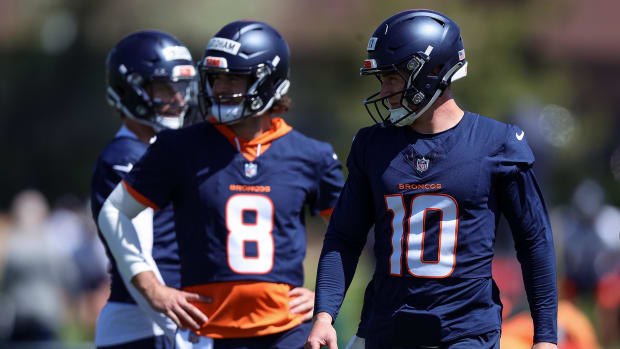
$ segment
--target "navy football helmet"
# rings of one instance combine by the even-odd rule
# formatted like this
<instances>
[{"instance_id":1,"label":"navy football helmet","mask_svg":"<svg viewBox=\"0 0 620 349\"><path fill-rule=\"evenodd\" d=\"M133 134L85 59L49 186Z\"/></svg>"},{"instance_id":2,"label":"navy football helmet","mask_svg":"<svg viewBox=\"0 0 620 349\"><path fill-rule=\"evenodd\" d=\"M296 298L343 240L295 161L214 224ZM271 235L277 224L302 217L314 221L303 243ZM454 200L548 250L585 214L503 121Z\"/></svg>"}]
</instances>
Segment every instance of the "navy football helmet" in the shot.
<instances>
[{"instance_id":1,"label":"navy football helmet","mask_svg":"<svg viewBox=\"0 0 620 349\"><path fill-rule=\"evenodd\" d=\"M107 76L107 99L109 104L121 112L125 116L144 124L151 126L156 131L166 128L178 128L182 126L184 116L189 106L189 101L194 96L196 71L189 50L175 38L169 34L158 31L141 31L129 35L120 41L110 52L106 60Z\"/></svg>"},{"instance_id":2,"label":"navy football helmet","mask_svg":"<svg viewBox=\"0 0 620 349\"><path fill-rule=\"evenodd\" d=\"M289 48L286 42L278 32L268 24L256 21L237 21L224 26L209 42L202 58L198 64L200 79L198 100L203 116L212 115L219 123L230 124L253 115L261 115L270 109L274 103L282 98L288 91L290 84L288 79L290 54ZM213 86L214 80L217 74L247 75L249 78L247 90L243 93L214 95Z\"/></svg>"},{"instance_id":3,"label":"navy football helmet","mask_svg":"<svg viewBox=\"0 0 620 349\"><path fill-rule=\"evenodd\" d=\"M416 9L395 14L383 22L375 31L369 41L367 49L368 57L360 71L360 75L374 75L381 81L381 74L398 73L405 83L404 89L387 96L381 96L380 91L368 97L363 102L367 111L375 122L400 126L410 125L430 107L451 82L466 76L467 66L464 48L459 28L456 23L446 16L436 11ZM401 107L391 108L388 98L401 93Z\"/></svg>"}]
</instances>

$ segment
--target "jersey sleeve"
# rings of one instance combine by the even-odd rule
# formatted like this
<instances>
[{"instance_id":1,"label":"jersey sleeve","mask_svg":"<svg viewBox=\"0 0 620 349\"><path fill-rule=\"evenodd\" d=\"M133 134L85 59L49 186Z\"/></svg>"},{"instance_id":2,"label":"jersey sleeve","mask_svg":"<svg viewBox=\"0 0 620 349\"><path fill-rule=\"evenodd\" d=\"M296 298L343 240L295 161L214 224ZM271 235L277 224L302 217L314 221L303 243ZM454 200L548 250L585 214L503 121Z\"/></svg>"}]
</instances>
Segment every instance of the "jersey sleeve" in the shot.
<instances>
[{"instance_id":1,"label":"jersey sleeve","mask_svg":"<svg viewBox=\"0 0 620 349\"><path fill-rule=\"evenodd\" d=\"M327 312L335 319L338 313L347 289L351 282L362 250L366 242L368 232L374 221L374 206L369 181L364 170L364 158L363 137L360 132L355 138L347 162L349 174L339 199L333 213L327 230L317 272L315 313Z\"/></svg>"},{"instance_id":2,"label":"jersey sleeve","mask_svg":"<svg viewBox=\"0 0 620 349\"><path fill-rule=\"evenodd\" d=\"M180 160L173 155L173 141L166 136L166 132L162 132L157 137L156 141L150 145L143 157L137 162L131 171L124 179L124 184L128 192L139 202L156 210L166 206L172 199L172 193L179 182L176 174L180 172L177 164Z\"/></svg>"},{"instance_id":3,"label":"jersey sleeve","mask_svg":"<svg viewBox=\"0 0 620 349\"><path fill-rule=\"evenodd\" d=\"M500 156L499 170L500 170L499 190L501 209L510 225L517 253L517 257L521 265L526 292L534 324L534 342L548 342L557 343L557 309L558 295L557 290L555 256L552 232L545 203L531 166L534 161L534 157L521 132L517 128L511 127L504 145L504 152Z\"/></svg>"},{"instance_id":4,"label":"jersey sleeve","mask_svg":"<svg viewBox=\"0 0 620 349\"><path fill-rule=\"evenodd\" d=\"M95 168L91 185L91 206L93 217L98 217L99 211L105 200L115 187L122 179L121 175L115 171L112 170L112 165L106 163L101 160L99 160Z\"/></svg>"},{"instance_id":5,"label":"jersey sleeve","mask_svg":"<svg viewBox=\"0 0 620 349\"><path fill-rule=\"evenodd\" d=\"M535 159L532 151L527 142L524 131L513 125L507 125L506 129L507 133L501 148L497 154L495 159L498 163L500 173L505 175L523 168L530 168L534 163Z\"/></svg>"},{"instance_id":6,"label":"jersey sleeve","mask_svg":"<svg viewBox=\"0 0 620 349\"><path fill-rule=\"evenodd\" d=\"M118 184L128 173L144 153L146 146L126 139L117 139L108 144L98 159L94 168L91 184L91 206L93 217L97 217L100 209L106 199Z\"/></svg>"},{"instance_id":7,"label":"jersey sleeve","mask_svg":"<svg viewBox=\"0 0 620 349\"><path fill-rule=\"evenodd\" d=\"M335 152L330 145L325 144L325 151L321 152L321 165L319 169L318 181L315 195L310 203L310 211L312 215L320 214L329 216L335 206L344 183L344 178L342 172L342 167Z\"/></svg>"}]
</instances>

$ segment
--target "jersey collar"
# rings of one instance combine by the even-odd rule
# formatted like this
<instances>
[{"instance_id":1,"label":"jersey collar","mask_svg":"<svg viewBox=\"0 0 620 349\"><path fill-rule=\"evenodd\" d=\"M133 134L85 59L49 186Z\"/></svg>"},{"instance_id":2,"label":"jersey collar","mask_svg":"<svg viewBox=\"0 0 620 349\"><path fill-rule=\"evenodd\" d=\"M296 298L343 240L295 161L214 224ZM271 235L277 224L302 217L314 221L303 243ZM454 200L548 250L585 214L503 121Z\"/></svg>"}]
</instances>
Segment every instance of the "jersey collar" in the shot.
<instances>
[{"instance_id":1,"label":"jersey collar","mask_svg":"<svg viewBox=\"0 0 620 349\"><path fill-rule=\"evenodd\" d=\"M134 139L138 139L137 135L130 130L124 125L123 124L117 133L116 133L115 137L118 138L122 137L126 137Z\"/></svg>"},{"instance_id":2,"label":"jersey collar","mask_svg":"<svg viewBox=\"0 0 620 349\"><path fill-rule=\"evenodd\" d=\"M227 125L221 124L214 124L215 128L236 148L248 161L253 161L270 147L271 142L289 133L293 129L281 118L272 118L270 129L261 135L249 141L245 141L239 138Z\"/></svg>"}]
</instances>

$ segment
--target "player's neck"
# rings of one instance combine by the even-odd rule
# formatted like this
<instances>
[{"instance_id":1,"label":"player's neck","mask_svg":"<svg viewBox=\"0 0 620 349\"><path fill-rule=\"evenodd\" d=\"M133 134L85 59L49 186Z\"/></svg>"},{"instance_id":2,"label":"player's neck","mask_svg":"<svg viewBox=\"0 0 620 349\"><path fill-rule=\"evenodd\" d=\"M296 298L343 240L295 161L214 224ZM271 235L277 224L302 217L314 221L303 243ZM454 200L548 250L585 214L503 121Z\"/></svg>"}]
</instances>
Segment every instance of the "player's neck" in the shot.
<instances>
[{"instance_id":1,"label":"player's neck","mask_svg":"<svg viewBox=\"0 0 620 349\"><path fill-rule=\"evenodd\" d=\"M155 132L152 127L142 124L136 121L126 117L123 120L126 127L137 136L138 140L146 144L150 144L150 139L155 136Z\"/></svg>"},{"instance_id":2,"label":"player's neck","mask_svg":"<svg viewBox=\"0 0 620 349\"><path fill-rule=\"evenodd\" d=\"M433 134L445 131L457 125L464 115L464 111L456 104L448 89L434 104L431 108L424 113L419 119L414 122L411 126L416 132L424 134Z\"/></svg>"},{"instance_id":3,"label":"player's neck","mask_svg":"<svg viewBox=\"0 0 620 349\"><path fill-rule=\"evenodd\" d=\"M237 123L229 125L230 129L234 132L237 137L245 141L249 141L260 136L271 129L271 114L264 114L256 117L251 117L244 119Z\"/></svg>"}]
</instances>

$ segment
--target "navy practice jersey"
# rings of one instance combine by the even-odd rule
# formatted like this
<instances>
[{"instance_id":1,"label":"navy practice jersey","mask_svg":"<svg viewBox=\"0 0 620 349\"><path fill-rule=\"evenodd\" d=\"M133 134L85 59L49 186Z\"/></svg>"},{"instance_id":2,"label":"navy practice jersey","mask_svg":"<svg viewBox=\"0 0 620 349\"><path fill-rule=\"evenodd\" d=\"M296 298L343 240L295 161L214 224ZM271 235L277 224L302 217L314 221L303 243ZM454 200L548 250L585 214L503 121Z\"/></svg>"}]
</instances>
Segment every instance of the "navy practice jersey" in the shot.
<instances>
[{"instance_id":1,"label":"navy practice jersey","mask_svg":"<svg viewBox=\"0 0 620 349\"><path fill-rule=\"evenodd\" d=\"M128 130L122 130L116 138L106 145L95 166L91 186L91 207L95 223L104 202L112 191L127 174L133 166L147 150L148 145L138 140ZM172 206L154 212L153 223L153 241L152 256L166 284L171 287L180 288L180 268L176 242ZM114 260L105 240L99 230L99 235L105 246L107 255L110 261L111 287L110 301L128 303L135 303L125 287Z\"/></svg>"},{"instance_id":2,"label":"navy practice jersey","mask_svg":"<svg viewBox=\"0 0 620 349\"><path fill-rule=\"evenodd\" d=\"M156 208L173 202L181 263L182 287L227 281L252 280L302 286L304 278L302 264L305 255L306 243L304 216L304 206L308 205L312 214L333 208L343 184L341 166L330 145L307 137L293 130L271 141L269 148L252 161L245 158L214 125L205 122L178 130L162 132L125 180L131 194L141 202Z\"/></svg>"},{"instance_id":3,"label":"navy practice jersey","mask_svg":"<svg viewBox=\"0 0 620 349\"><path fill-rule=\"evenodd\" d=\"M335 318L353 274L368 231L374 223L376 268L370 297L366 297L362 329L372 341L385 340L393 326L392 319L400 309L409 312L423 311L438 317L441 323L441 340L445 342L467 336L483 334L501 327L501 304L497 288L491 277L491 265L496 228L501 213L505 214L511 226L534 320L537 341L556 342L557 293L552 235L544 202L531 169L534 158L521 129L467 111L461 121L453 128L438 134L422 135L407 127L385 127L378 125L362 129L354 140L348 160L349 176L333 215L326 235L317 277L316 312L328 312Z\"/></svg>"}]
</instances>

